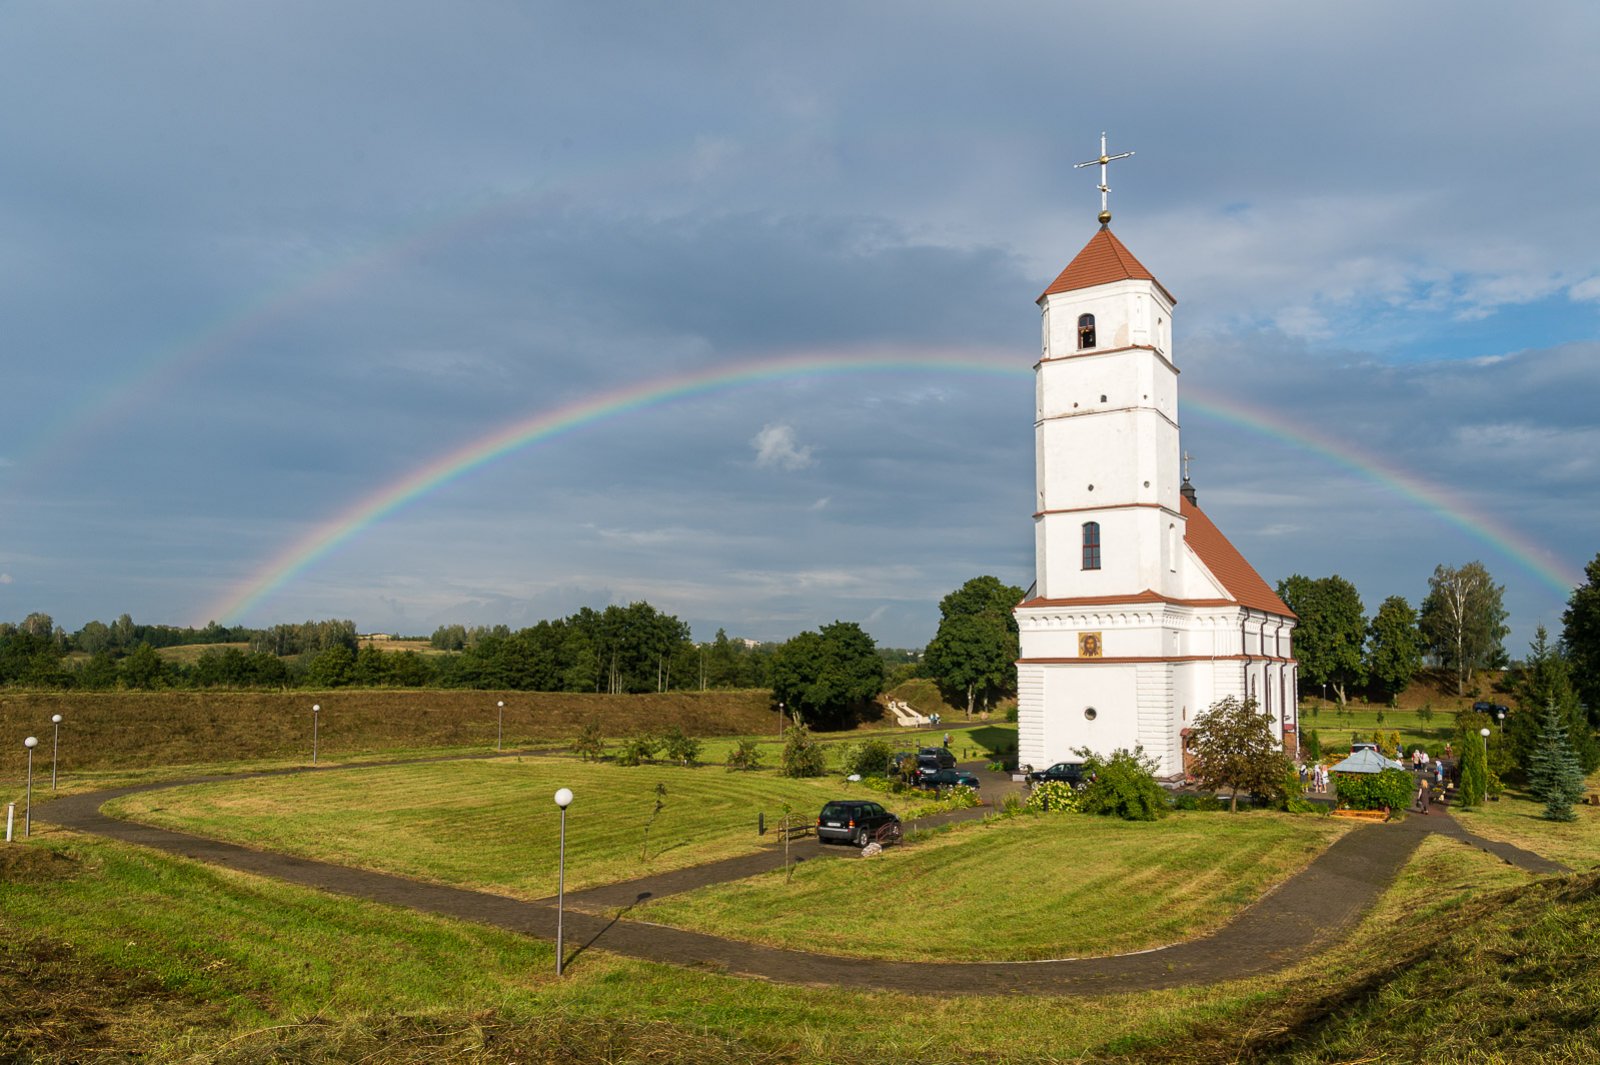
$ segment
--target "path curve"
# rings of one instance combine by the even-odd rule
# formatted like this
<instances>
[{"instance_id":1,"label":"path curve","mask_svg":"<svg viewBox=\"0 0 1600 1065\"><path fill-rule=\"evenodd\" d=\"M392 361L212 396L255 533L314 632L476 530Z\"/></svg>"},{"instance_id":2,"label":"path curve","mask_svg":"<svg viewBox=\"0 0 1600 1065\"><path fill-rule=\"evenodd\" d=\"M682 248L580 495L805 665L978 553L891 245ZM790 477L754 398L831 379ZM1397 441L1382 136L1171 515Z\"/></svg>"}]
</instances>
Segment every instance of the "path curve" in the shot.
<instances>
[{"instance_id":1,"label":"path curve","mask_svg":"<svg viewBox=\"0 0 1600 1065\"><path fill-rule=\"evenodd\" d=\"M853 987L923 994L1102 994L1217 982L1276 971L1343 936L1378 898L1429 832L1468 837L1447 814L1357 828L1338 839L1302 871L1276 887L1212 935L1149 951L1108 957L1016 962L906 962L842 957L766 946L627 918L627 909L639 900L744 877L782 866L782 849L770 849L711 864L573 893L572 904L619 908L616 918L566 908L565 939L574 956L592 947L639 959L791 984ZM324 891L498 927L551 940L557 931L554 899L528 901L251 848L110 817L100 807L117 797L185 785L416 762L421 760L268 770L145 784L63 797L40 805L33 816L65 828ZM810 846L812 854L853 853L846 849ZM949 818L962 821L988 812L979 808Z\"/></svg>"}]
</instances>

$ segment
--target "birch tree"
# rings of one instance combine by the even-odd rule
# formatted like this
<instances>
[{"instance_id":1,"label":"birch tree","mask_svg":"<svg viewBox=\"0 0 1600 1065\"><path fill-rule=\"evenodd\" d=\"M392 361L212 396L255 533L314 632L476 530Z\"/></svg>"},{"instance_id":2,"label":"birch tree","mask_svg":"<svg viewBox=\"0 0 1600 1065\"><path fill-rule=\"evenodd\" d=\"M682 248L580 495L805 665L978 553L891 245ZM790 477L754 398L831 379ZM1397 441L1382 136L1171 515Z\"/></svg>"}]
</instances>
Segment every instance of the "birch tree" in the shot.
<instances>
[{"instance_id":1,"label":"birch tree","mask_svg":"<svg viewBox=\"0 0 1600 1065\"><path fill-rule=\"evenodd\" d=\"M1504 659L1503 639L1510 632L1505 622L1508 615L1503 606L1504 586L1496 585L1481 562L1474 561L1457 568L1438 565L1429 581L1430 591L1422 606L1420 625L1431 649L1441 664L1456 673L1458 693L1465 693L1475 670L1491 666Z\"/></svg>"}]
</instances>

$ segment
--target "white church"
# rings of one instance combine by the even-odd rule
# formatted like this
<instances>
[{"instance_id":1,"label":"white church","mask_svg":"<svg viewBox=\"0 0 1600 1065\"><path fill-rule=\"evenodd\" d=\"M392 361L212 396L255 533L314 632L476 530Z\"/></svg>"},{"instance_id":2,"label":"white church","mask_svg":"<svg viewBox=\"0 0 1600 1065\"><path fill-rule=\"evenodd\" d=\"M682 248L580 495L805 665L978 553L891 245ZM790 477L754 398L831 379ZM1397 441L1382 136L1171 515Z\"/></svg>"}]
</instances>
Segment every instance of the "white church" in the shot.
<instances>
[{"instance_id":1,"label":"white church","mask_svg":"<svg viewBox=\"0 0 1600 1065\"><path fill-rule=\"evenodd\" d=\"M1021 632L1018 671L1019 762L1043 768L1085 747L1102 754L1138 746L1159 762L1158 776L1176 777L1185 771L1186 733L1197 715L1225 696L1252 697L1273 719L1287 750L1296 747L1296 667L1291 644L1296 616L1197 505L1196 491L1180 468L1178 368L1172 346L1174 298L1111 231L1103 200L1100 228L1040 297L1043 345L1035 371L1036 581L1014 612ZM1106 192L1102 142L1102 196Z\"/></svg>"}]
</instances>

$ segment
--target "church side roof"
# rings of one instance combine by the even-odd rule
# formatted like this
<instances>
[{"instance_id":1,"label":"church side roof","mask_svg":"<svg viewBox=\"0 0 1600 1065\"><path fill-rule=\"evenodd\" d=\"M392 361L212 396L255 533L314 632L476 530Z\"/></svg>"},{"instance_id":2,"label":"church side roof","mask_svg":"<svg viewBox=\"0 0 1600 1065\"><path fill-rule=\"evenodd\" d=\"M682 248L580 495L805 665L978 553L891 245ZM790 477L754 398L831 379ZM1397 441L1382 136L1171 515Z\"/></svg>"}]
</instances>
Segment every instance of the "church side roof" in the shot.
<instances>
[{"instance_id":1,"label":"church side roof","mask_svg":"<svg viewBox=\"0 0 1600 1065\"><path fill-rule=\"evenodd\" d=\"M1131 279L1151 281L1174 306L1176 301L1154 276L1106 226L1102 226L1040 297L1041 300L1048 295Z\"/></svg>"},{"instance_id":2,"label":"church side roof","mask_svg":"<svg viewBox=\"0 0 1600 1065\"><path fill-rule=\"evenodd\" d=\"M1186 498L1181 498L1181 512L1186 521L1185 541L1206 567L1223 585L1228 594L1241 605L1248 608L1289 617L1296 616L1242 555L1200 509Z\"/></svg>"}]
</instances>

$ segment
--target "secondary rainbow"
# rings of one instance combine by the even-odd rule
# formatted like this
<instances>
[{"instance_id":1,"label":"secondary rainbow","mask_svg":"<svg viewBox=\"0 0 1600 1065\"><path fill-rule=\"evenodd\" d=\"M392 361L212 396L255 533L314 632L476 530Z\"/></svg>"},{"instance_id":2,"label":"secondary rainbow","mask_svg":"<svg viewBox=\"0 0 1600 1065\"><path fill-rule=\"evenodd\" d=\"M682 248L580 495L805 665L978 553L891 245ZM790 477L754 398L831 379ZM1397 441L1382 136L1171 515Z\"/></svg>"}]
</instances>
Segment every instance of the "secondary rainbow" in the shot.
<instances>
[{"instance_id":1,"label":"secondary rainbow","mask_svg":"<svg viewBox=\"0 0 1600 1065\"><path fill-rule=\"evenodd\" d=\"M441 487L507 455L589 425L637 411L719 391L796 378L911 372L1031 378L1032 367L1008 353L880 351L863 353L796 354L714 367L593 396L519 419L435 459L361 499L318 526L273 557L208 611L207 618L228 623L249 611L362 531ZM1490 515L1476 512L1452 493L1348 445L1287 422L1280 415L1186 386L1181 408L1317 455L1420 505L1523 567L1564 600L1579 581L1544 549Z\"/></svg>"}]
</instances>

